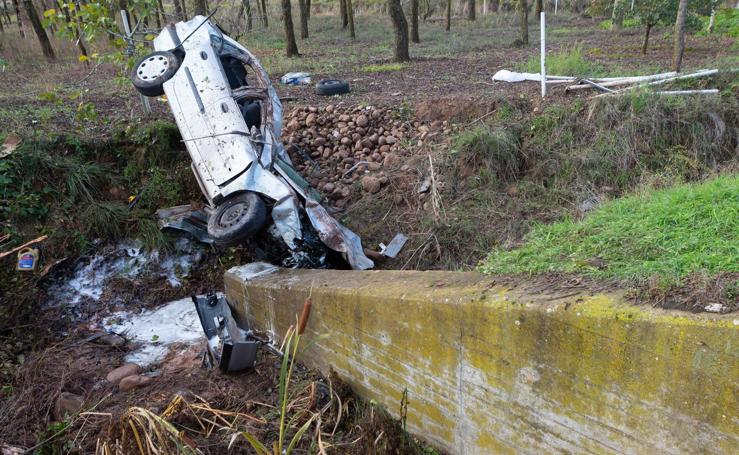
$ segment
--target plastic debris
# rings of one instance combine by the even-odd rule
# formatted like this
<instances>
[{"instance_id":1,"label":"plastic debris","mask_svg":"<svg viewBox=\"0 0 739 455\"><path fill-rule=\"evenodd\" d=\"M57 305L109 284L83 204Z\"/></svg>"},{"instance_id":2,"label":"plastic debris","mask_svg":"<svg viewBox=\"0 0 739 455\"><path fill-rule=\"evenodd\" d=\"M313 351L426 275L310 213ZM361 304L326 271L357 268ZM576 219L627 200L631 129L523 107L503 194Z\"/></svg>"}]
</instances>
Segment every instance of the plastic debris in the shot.
<instances>
[{"instance_id":1,"label":"plastic debris","mask_svg":"<svg viewBox=\"0 0 739 455\"><path fill-rule=\"evenodd\" d=\"M309 85L311 82L311 78L309 73L303 72L289 72L282 76L280 80L282 84L291 85Z\"/></svg>"}]
</instances>

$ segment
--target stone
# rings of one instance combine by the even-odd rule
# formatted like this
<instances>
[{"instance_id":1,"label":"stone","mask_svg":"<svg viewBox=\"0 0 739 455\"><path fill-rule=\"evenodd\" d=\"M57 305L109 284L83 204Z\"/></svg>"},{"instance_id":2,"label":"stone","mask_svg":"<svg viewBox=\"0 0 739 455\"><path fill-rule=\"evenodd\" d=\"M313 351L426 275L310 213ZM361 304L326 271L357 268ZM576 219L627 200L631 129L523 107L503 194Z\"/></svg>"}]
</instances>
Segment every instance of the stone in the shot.
<instances>
[{"instance_id":1,"label":"stone","mask_svg":"<svg viewBox=\"0 0 739 455\"><path fill-rule=\"evenodd\" d=\"M383 166L386 168L390 168L394 167L398 164L399 160L399 158L397 154L393 153L388 153L385 157L383 161Z\"/></svg>"},{"instance_id":2,"label":"stone","mask_svg":"<svg viewBox=\"0 0 739 455\"><path fill-rule=\"evenodd\" d=\"M60 420L63 419L67 415L75 414L84 406L84 398L78 395L68 392L61 392L57 400L55 410L55 417Z\"/></svg>"},{"instance_id":3,"label":"stone","mask_svg":"<svg viewBox=\"0 0 739 455\"><path fill-rule=\"evenodd\" d=\"M334 184L329 182L330 183L326 183L323 187L323 191L327 193L331 193L334 191L335 187L335 185Z\"/></svg>"},{"instance_id":4,"label":"stone","mask_svg":"<svg viewBox=\"0 0 739 455\"><path fill-rule=\"evenodd\" d=\"M371 176L364 176L361 181L363 189L368 192L373 194L378 192L381 188L381 183L379 179L375 177Z\"/></svg>"},{"instance_id":5,"label":"stone","mask_svg":"<svg viewBox=\"0 0 739 455\"><path fill-rule=\"evenodd\" d=\"M385 154L389 152L390 150L390 146L386 144L381 146L380 145L379 152Z\"/></svg>"},{"instance_id":6,"label":"stone","mask_svg":"<svg viewBox=\"0 0 739 455\"><path fill-rule=\"evenodd\" d=\"M369 121L366 115L360 115L356 118L356 122L357 126L362 127L368 126L367 125Z\"/></svg>"},{"instance_id":7,"label":"stone","mask_svg":"<svg viewBox=\"0 0 739 455\"><path fill-rule=\"evenodd\" d=\"M122 347L126 343L126 339L123 337L114 333L107 333L95 339L94 342L97 344L107 345L113 347Z\"/></svg>"},{"instance_id":8,"label":"stone","mask_svg":"<svg viewBox=\"0 0 739 455\"><path fill-rule=\"evenodd\" d=\"M380 136L377 141L378 145L382 146L387 144L387 140L386 137L382 136Z\"/></svg>"},{"instance_id":9,"label":"stone","mask_svg":"<svg viewBox=\"0 0 739 455\"><path fill-rule=\"evenodd\" d=\"M397 142L397 138L393 136L387 136L386 139L386 143L390 145L392 145L396 143Z\"/></svg>"},{"instance_id":10,"label":"stone","mask_svg":"<svg viewBox=\"0 0 739 455\"><path fill-rule=\"evenodd\" d=\"M327 105L324 109L326 113L332 113L334 111L335 107L332 105Z\"/></svg>"},{"instance_id":11,"label":"stone","mask_svg":"<svg viewBox=\"0 0 739 455\"><path fill-rule=\"evenodd\" d=\"M136 374L135 375L131 375L124 378L120 381L119 385L120 391L128 391L138 387L142 387L147 385L153 381L153 377Z\"/></svg>"},{"instance_id":12,"label":"stone","mask_svg":"<svg viewBox=\"0 0 739 455\"><path fill-rule=\"evenodd\" d=\"M141 371L141 367L134 363L126 363L121 366L109 372L106 378L107 381L114 384L117 384L125 377L137 374Z\"/></svg>"}]
</instances>

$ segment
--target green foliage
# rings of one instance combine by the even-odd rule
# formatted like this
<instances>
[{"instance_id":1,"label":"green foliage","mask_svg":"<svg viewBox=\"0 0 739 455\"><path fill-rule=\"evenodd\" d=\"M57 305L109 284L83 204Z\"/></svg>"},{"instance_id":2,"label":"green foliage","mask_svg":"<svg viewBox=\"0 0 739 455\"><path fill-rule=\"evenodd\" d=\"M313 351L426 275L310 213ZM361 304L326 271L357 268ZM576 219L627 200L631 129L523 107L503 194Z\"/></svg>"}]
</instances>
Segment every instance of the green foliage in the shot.
<instances>
[{"instance_id":1,"label":"green foliage","mask_svg":"<svg viewBox=\"0 0 739 455\"><path fill-rule=\"evenodd\" d=\"M126 223L128 216L128 210L125 204L118 202L102 202L94 201L85 205L79 215L79 221L87 238L100 238L104 240L114 240L122 237L126 230Z\"/></svg>"},{"instance_id":2,"label":"green foliage","mask_svg":"<svg viewBox=\"0 0 739 455\"><path fill-rule=\"evenodd\" d=\"M292 416L288 421L288 405L291 400L289 389L292 376L295 366L295 362L302 334L297 328L300 322L294 327L290 327L285 335L284 350L280 369L279 384L279 435L271 450L255 436L246 431L241 434L249 443L254 451L259 455L291 455L305 433L319 416L317 413L313 413L294 433L292 438L288 439L287 433L299 416ZM302 310L306 313L306 307ZM302 314L300 320L304 320Z\"/></svg>"},{"instance_id":3,"label":"green foliage","mask_svg":"<svg viewBox=\"0 0 739 455\"><path fill-rule=\"evenodd\" d=\"M569 220L537 227L527 237L527 242L523 247L509 251L495 249L481 265L480 270L486 273L580 272L603 278L643 280L656 275L668 281L682 278L694 273L713 275L723 272L739 272L739 244L735 241L739 229L739 176L722 176L701 184L679 186L661 191L646 191L636 195L608 202L580 222Z\"/></svg>"},{"instance_id":4,"label":"green foliage","mask_svg":"<svg viewBox=\"0 0 739 455\"><path fill-rule=\"evenodd\" d=\"M660 25L669 26L674 25L677 15L679 0L637 0L635 4L633 15L638 21L642 25L650 27ZM699 16L709 15L713 6L718 5L718 0L692 0L688 6L688 17L686 23L687 28L697 28L700 24Z\"/></svg>"},{"instance_id":5,"label":"green foliage","mask_svg":"<svg viewBox=\"0 0 739 455\"><path fill-rule=\"evenodd\" d=\"M732 8L723 8L716 11L714 22L714 28L712 33L718 35L722 35L736 38L739 37L739 10ZM702 17L702 28L701 35L708 35L707 29L710 21L710 17Z\"/></svg>"},{"instance_id":6,"label":"green foliage","mask_svg":"<svg viewBox=\"0 0 739 455\"><path fill-rule=\"evenodd\" d=\"M568 49L564 49L558 52L548 53L546 59L546 72L549 74L565 76L589 76L600 75L601 72L600 67L593 62L586 59L581 44L577 43ZM538 55L532 55L527 60L522 69L527 72L539 73L540 69L540 59Z\"/></svg>"},{"instance_id":7,"label":"green foliage","mask_svg":"<svg viewBox=\"0 0 739 455\"><path fill-rule=\"evenodd\" d=\"M120 10L120 3L114 0L103 0L95 2L84 3L78 2L58 2L58 9L49 9L44 12L43 27L53 27L57 29L57 33L63 37L74 41L81 39L87 42L95 42L99 40L107 40L112 48L104 54L92 54L91 58L111 63L128 64L125 54L120 51L128 45L121 37L119 28L116 21ZM127 0L126 9L131 17L153 20L158 5L157 0ZM86 61L88 57L80 55L80 61ZM143 42L136 45L139 49L144 47ZM137 24L131 24L132 29ZM145 37L150 40L154 37Z\"/></svg>"}]
</instances>

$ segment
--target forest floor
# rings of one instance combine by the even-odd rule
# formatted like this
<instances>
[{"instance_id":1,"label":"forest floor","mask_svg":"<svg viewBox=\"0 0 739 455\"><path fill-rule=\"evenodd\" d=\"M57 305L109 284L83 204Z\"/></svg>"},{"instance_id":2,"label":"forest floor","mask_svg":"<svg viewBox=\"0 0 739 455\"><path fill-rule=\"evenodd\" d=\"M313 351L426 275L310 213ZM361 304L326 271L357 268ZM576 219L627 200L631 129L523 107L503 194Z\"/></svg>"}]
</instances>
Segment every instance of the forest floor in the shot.
<instances>
[{"instance_id":1,"label":"forest floor","mask_svg":"<svg viewBox=\"0 0 739 455\"><path fill-rule=\"evenodd\" d=\"M455 20L448 34L439 20L421 24L421 43L411 47L412 63L392 63L390 26L383 18L357 17L357 40L351 41L336 18L318 15L311 20L311 39L298 42L302 58L284 59L279 23L247 33L240 39L265 65L285 106L285 142L297 143L309 111L333 120L334 112L383 111L384 129L402 131L404 137L391 150L380 153L364 174L382 181L378 191L369 191L360 178L343 178L347 165L308 147L306 151L322 169L313 182L321 191L342 186L338 216L373 248L401 231L411 239L400 256L384 268L469 270L482 264L483 272L522 272L517 258L538 254L524 248L539 245L553 259L523 273L542 273L538 279L579 283L590 288L630 287L635 303L698 311L713 303L719 312L735 311L739 302L739 269L723 257L737 257L736 247L719 243L737 225L705 226L699 243L687 236L688 243L720 253L707 265L691 256L667 270L646 267L641 260L627 277L609 271L625 263L586 252L571 257L538 239L541 224L606 218L618 210L610 204L660 189L684 194L686 186L713 181L701 198L736 198L738 121L736 73L694 82L693 87L718 88L722 94L710 99L659 99L642 93L616 100L590 100L591 92L568 93L556 86L542 101L537 83L492 83L491 76L500 69L537 71L538 48L513 45L518 35L512 15L487 16L474 24ZM225 453L233 435L246 430L271 444L278 436L279 359L266 353L250 373L226 376L200 367L201 345L176 347L173 354L147 372L156 374L153 384L124 393L103 378L138 346L100 343L91 338L105 329L105 319L123 312L153 311L168 302L222 288L223 271L254 259L248 248L178 250L176 239L159 235L152 214L157 208L201 200L166 102L152 98L153 114L143 114L140 100L127 79L112 64L86 65L75 61L73 45L57 42L61 63L45 64L33 41L8 37L8 30L0 39L0 143L13 133L23 140L13 154L0 162L0 184L3 190L2 251L46 233L40 272L23 275L13 271L11 258L2 259L2 390L0 394L0 443L46 453L91 453L123 436L122 420L134 405L163 414L203 453ZM319 435L332 453L432 453L402 431L402 425L371 404L353 398L338 381L298 369L290 412L304 417L316 411L317 391L331 383L323 423L308 431L299 453L315 450ZM552 72L575 76L652 74L669 70L672 45L669 29L654 30L648 54L641 55L641 29L612 32L599 26L599 19L562 17L549 18L548 41ZM727 36L689 36L684 64L686 70L739 67L737 38ZM315 80L341 78L351 82L351 94L328 98L316 95L311 86L283 86L278 79L288 71L308 71ZM65 393L83 398L85 412L71 411L66 417L58 410ZM93 279L94 290L79 284L86 270L97 268L110 279ZM553 227L563 241L576 242L578 237L565 227ZM230 425L197 425L228 412ZM129 195L144 195L135 211L125 210ZM167 268L166 259L186 257L187 267ZM239 438L231 452L250 453L245 440ZM156 255L125 246L135 238ZM308 172L310 162L292 152L297 165ZM591 245L604 241L596 229ZM531 37L539 36L536 23L531 21ZM696 218L706 214L689 205ZM658 217L646 229L665 221Z\"/></svg>"}]
</instances>

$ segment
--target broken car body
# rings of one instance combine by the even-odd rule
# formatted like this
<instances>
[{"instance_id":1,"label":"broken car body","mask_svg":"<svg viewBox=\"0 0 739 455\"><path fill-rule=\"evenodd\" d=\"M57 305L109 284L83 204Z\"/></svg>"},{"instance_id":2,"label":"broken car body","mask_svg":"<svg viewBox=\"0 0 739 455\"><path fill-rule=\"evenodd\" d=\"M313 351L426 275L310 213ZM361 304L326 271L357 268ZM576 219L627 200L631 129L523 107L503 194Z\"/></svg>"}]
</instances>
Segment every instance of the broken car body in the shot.
<instances>
[{"instance_id":1,"label":"broken car body","mask_svg":"<svg viewBox=\"0 0 739 455\"><path fill-rule=\"evenodd\" d=\"M375 265L364 254L359 236L336 221L320 203L320 197L295 170L279 138L282 124L282 107L268 76L255 56L201 15L191 20L168 25L154 40L155 52L145 57L134 68L131 81L142 94L149 96L165 94L192 161L192 171L209 204L201 210L171 210L163 218L163 227L185 230L201 241L220 244L234 244L251 237L268 223L268 211L273 223L272 233L279 237L295 256L300 256L304 238L312 226L325 246L342 254L353 269L368 269ZM247 84L247 67L251 78ZM307 215L301 218L301 210Z\"/></svg>"}]
</instances>

